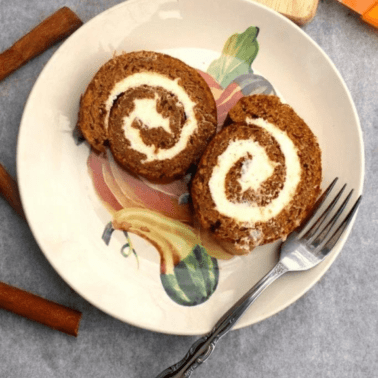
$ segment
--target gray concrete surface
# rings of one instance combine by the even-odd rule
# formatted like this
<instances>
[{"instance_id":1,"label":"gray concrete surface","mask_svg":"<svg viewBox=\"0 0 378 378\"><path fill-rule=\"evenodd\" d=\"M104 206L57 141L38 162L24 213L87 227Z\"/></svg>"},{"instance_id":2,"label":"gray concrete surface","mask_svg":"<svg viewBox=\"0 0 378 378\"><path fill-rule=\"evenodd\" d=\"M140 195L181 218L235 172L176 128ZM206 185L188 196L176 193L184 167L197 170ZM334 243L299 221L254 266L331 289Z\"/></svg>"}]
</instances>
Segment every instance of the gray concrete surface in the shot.
<instances>
[{"instance_id":1,"label":"gray concrete surface","mask_svg":"<svg viewBox=\"0 0 378 378\"><path fill-rule=\"evenodd\" d=\"M256 325L232 332L219 344L214 355L192 376L212 378L218 377L311 378L315 377L350 378L378 378L378 223L377 193L378 181L378 31L362 22L334 0L320 1L316 18L303 28L327 53L341 73L354 99L362 124L366 153L366 173L364 199L356 224L343 251L324 277L310 292L284 311ZM29 228L13 211L4 200L0 199L0 280L34 292L44 297L80 310L83 314L79 337L75 339L0 309L0 378L36 377L122 377L133 378L154 377L163 369L181 358L195 338L158 334L122 323L93 307L73 291L52 268L37 245ZM0 83L0 161L12 175L16 175L16 144L20 121L25 103L32 87L41 70L58 47L54 47ZM66 4L85 22L121 0L16 0L10 1L0 0L0 51L4 50L42 19Z\"/></svg>"}]
</instances>

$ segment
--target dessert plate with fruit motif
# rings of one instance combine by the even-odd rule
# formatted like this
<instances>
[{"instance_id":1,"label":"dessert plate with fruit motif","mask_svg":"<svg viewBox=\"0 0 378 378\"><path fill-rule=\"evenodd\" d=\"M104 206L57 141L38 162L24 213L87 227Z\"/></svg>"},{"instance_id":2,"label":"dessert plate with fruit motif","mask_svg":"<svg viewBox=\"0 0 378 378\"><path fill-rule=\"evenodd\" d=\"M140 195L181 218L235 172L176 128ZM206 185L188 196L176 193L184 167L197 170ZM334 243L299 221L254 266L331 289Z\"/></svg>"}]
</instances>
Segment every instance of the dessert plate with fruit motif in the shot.
<instances>
[{"instance_id":1,"label":"dessert plate with fruit motif","mask_svg":"<svg viewBox=\"0 0 378 378\"><path fill-rule=\"evenodd\" d=\"M80 98L97 70L115 54L140 50L163 52L179 59L198 70L209 85L216 101L219 130L231 107L243 96L260 93L279 96L302 117L317 137L322 151L323 188L336 176L354 188L356 197L362 192L364 169L363 141L357 113L345 83L329 58L304 32L290 21L264 6L245 0L131 0L114 7L92 19L64 42L45 67L32 90L23 115L18 144L17 168L22 201L29 224L43 253L61 277L85 299L108 314L133 325L164 333L194 335L208 332L222 313L274 266L278 258L278 242L255 248L249 255L233 257L198 227L193 217L189 188L191 176L167 184L157 184L128 173L115 162L110 153L99 155L92 150L76 131ZM244 327L265 319L284 309L306 293L323 275L338 255L348 236L348 231L327 260L313 270L297 275L289 275L270 287L238 323L237 327Z\"/></svg>"}]
</instances>

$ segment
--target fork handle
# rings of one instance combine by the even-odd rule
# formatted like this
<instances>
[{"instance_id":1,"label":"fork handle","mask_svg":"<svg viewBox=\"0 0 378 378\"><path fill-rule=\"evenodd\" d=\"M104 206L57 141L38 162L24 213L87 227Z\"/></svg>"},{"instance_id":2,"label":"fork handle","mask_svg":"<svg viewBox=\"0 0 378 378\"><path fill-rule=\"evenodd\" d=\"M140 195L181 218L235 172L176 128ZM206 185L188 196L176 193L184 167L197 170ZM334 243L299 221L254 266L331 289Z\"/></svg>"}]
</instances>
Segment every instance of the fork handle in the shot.
<instances>
[{"instance_id":1,"label":"fork handle","mask_svg":"<svg viewBox=\"0 0 378 378\"><path fill-rule=\"evenodd\" d=\"M191 347L188 352L182 360L163 371L155 378L188 378L199 365L206 361L213 351L219 339L229 332L234 325L249 307L259 296L266 288L282 275L288 271L288 268L279 261L272 270L267 274L245 294L224 314L209 333L196 341Z\"/></svg>"}]
</instances>

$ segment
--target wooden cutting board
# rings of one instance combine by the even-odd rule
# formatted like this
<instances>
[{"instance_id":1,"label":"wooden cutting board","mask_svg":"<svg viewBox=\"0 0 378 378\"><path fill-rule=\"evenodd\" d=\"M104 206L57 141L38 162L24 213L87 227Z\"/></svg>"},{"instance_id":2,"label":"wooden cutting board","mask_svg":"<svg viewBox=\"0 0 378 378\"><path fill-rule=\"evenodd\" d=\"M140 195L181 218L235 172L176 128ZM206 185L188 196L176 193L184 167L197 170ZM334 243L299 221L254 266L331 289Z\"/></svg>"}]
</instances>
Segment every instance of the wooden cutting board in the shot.
<instances>
[{"instance_id":1,"label":"wooden cutting board","mask_svg":"<svg viewBox=\"0 0 378 378\"><path fill-rule=\"evenodd\" d=\"M317 8L319 0L252 0L265 5L273 9L287 17L299 25L303 25L307 23L312 20L316 13Z\"/></svg>"}]
</instances>

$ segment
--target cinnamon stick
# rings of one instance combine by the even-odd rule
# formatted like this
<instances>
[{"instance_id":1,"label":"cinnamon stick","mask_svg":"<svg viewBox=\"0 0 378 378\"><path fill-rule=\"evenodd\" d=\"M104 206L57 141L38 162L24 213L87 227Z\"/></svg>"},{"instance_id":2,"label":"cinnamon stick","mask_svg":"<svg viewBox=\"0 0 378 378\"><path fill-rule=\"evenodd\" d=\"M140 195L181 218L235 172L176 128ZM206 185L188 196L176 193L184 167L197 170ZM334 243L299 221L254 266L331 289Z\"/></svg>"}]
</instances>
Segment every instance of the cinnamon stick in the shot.
<instances>
[{"instance_id":1,"label":"cinnamon stick","mask_svg":"<svg viewBox=\"0 0 378 378\"><path fill-rule=\"evenodd\" d=\"M5 169L0 162L0 193L15 211L24 219L26 219L22 206L19 193L18 186L16 182Z\"/></svg>"},{"instance_id":2,"label":"cinnamon stick","mask_svg":"<svg viewBox=\"0 0 378 378\"><path fill-rule=\"evenodd\" d=\"M62 305L47 300L30 293L1 282L0 283L0 308L7 310L70 335L77 336L79 327L79 324L82 314L79 312ZM0 193L20 216L25 219L25 215L22 206L18 189L17 183L10 175L0 163Z\"/></svg>"},{"instance_id":3,"label":"cinnamon stick","mask_svg":"<svg viewBox=\"0 0 378 378\"><path fill-rule=\"evenodd\" d=\"M2 80L30 60L37 56L56 43L67 37L82 25L82 21L68 7L63 7L41 23L7 50L0 55L0 80ZM33 294L0 282L0 308L7 310L65 333L74 336L78 335L79 324L82 316L80 312L40 297ZM21 202L18 187L16 182L0 163L0 193L12 207L22 218L26 219Z\"/></svg>"},{"instance_id":4,"label":"cinnamon stick","mask_svg":"<svg viewBox=\"0 0 378 378\"><path fill-rule=\"evenodd\" d=\"M46 19L27 34L20 39L11 47L0 55L0 81L32 59L40 54L53 45L70 35L82 25L82 21L78 18L76 14L67 7L63 7Z\"/></svg>"},{"instance_id":5,"label":"cinnamon stick","mask_svg":"<svg viewBox=\"0 0 378 378\"><path fill-rule=\"evenodd\" d=\"M76 337L78 334L79 325L82 314L78 311L69 308L30 293L0 282L0 307L6 310L22 316L47 326L54 329Z\"/></svg>"}]
</instances>

